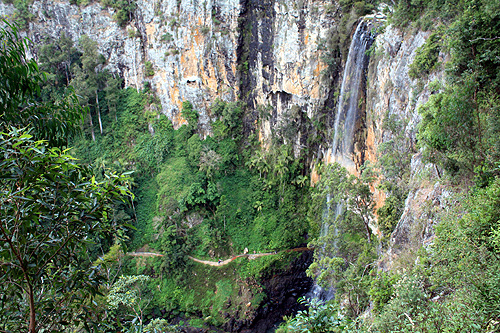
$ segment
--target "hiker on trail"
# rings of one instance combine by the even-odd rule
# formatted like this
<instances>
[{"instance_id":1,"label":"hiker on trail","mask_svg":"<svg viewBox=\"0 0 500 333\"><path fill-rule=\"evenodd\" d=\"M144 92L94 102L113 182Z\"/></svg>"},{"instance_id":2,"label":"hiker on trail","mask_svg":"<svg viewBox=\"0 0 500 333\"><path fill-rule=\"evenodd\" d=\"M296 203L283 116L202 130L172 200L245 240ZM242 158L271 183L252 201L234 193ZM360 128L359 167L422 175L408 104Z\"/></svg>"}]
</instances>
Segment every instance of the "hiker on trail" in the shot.
<instances>
[{"instance_id":1,"label":"hiker on trail","mask_svg":"<svg viewBox=\"0 0 500 333\"><path fill-rule=\"evenodd\" d=\"M220 259L218 259L218 264L221 264L222 260Z\"/></svg>"}]
</instances>

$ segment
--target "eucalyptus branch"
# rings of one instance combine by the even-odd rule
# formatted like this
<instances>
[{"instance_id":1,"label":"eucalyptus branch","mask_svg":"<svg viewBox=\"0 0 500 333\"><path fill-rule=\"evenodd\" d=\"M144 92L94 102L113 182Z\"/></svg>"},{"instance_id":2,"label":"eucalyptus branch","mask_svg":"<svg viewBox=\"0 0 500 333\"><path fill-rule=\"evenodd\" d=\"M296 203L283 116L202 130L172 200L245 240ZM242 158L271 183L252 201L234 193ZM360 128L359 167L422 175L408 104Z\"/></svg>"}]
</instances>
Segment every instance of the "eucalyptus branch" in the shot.
<instances>
[{"instance_id":1,"label":"eucalyptus branch","mask_svg":"<svg viewBox=\"0 0 500 333\"><path fill-rule=\"evenodd\" d=\"M472 43L477 41L479 40L490 41L491 41L495 40L500 39L500 36L495 36L497 37L489 38L479 37L468 41Z\"/></svg>"},{"instance_id":2,"label":"eucalyptus branch","mask_svg":"<svg viewBox=\"0 0 500 333\"><path fill-rule=\"evenodd\" d=\"M37 275L40 273L43 268L45 268L46 265L63 249L69 241L71 239L75 236L72 235L68 237L51 256L51 257L42 264L39 268L36 274Z\"/></svg>"}]
</instances>

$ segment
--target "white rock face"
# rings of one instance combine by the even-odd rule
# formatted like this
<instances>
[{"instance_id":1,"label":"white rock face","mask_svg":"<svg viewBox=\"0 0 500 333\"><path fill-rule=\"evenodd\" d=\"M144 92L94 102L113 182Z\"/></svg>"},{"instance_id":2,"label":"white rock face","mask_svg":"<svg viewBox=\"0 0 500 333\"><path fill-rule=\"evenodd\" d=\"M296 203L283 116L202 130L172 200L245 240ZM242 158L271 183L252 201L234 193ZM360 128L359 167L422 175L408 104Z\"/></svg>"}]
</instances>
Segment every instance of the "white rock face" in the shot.
<instances>
[{"instance_id":1,"label":"white rock face","mask_svg":"<svg viewBox=\"0 0 500 333\"><path fill-rule=\"evenodd\" d=\"M417 126L421 119L417 108L426 102L433 91L430 86L431 82L442 79L443 72L435 73L419 81L411 79L408 74L410 65L414 60L417 48L423 45L430 33L418 32L405 34L392 26L388 26L383 33L377 36L375 52L371 60L368 76L367 103L367 159L373 162L377 160L377 150L381 143L386 142L392 139L392 134L383 129L383 121L387 115L396 115L401 119L407 120L407 125L403 133L416 145ZM434 234L434 225L439 222L439 215L431 213L444 208L443 204L451 196L446 186L439 182L440 175L435 165L422 163L421 151L412 157L410 168L411 172L409 183L410 191L406 200L403 214L390 239L390 246L380 263L380 267L384 269L390 269L402 253L410 251L416 251L421 246L431 242ZM384 194L376 192L379 207L383 204Z\"/></svg>"},{"instance_id":2,"label":"white rock face","mask_svg":"<svg viewBox=\"0 0 500 333\"><path fill-rule=\"evenodd\" d=\"M409 123L404 133L414 141L416 140L416 127L421 119L417 111L418 106L426 102L430 94L428 87L429 82L437 78L432 76L424 82L424 86L418 90L418 82L409 77L409 66L413 61L417 48L423 45L429 34L419 31L415 34L404 35L401 31L389 25L383 33L377 36L375 52L372 57L368 77L367 101L368 145L368 160L376 160L378 146L389 139L389 133L384 133L382 126L386 113L390 115L395 114L402 119L407 119Z\"/></svg>"},{"instance_id":3,"label":"white rock face","mask_svg":"<svg viewBox=\"0 0 500 333\"><path fill-rule=\"evenodd\" d=\"M98 42L99 51L107 59L107 69L124 77L126 86L141 89L145 81L149 81L161 102L162 112L168 116L176 127L185 122L180 113L182 102L188 99L200 113L200 126L205 135L210 131L209 105L217 98L227 101L236 101L240 92L241 78L237 67L238 53L246 52L242 46L248 28L258 45L247 45L255 57L249 69L251 78L256 84L252 87L253 107L273 105L275 116L270 123L263 122L260 139L265 140L270 137L272 128L280 122L282 114L295 105L310 117L324 102L332 88L321 83L321 71L327 67L321 59L322 51L318 50L319 43L326 38L330 27L335 23L327 8L332 6L330 0L286 1L269 1L264 4L255 0L249 0L243 4L238 0L136 0L137 8L134 20L123 29L113 19L114 11L103 7L96 1L85 7L70 5L69 0L34 0L32 10L36 18L30 24L28 35L37 44L43 43L47 38L57 39L63 31L76 42L83 34ZM0 3L0 16L13 14L13 6ZM151 62L155 73L150 77L145 77L145 62ZM246 19L248 24L256 27L243 27L240 23Z\"/></svg>"},{"instance_id":4,"label":"white rock face","mask_svg":"<svg viewBox=\"0 0 500 333\"><path fill-rule=\"evenodd\" d=\"M293 107L299 107L301 112L305 113L311 118L323 105L333 87L326 85L322 82L322 72L327 66L322 60L323 51L319 50L319 45L326 39L330 29L335 23L327 8L332 5L330 1L319 0L299 2L275 1L270 16L271 26L266 26L267 20L263 19L258 20L258 28L259 38L265 46L256 51L256 64L250 66L251 76L256 80L253 91L254 97L254 104L264 106L269 105L273 106L273 117L267 122L262 122L261 133L261 140L268 141L274 128L280 125L283 115ZM271 42L270 47L266 48L266 42ZM273 29L269 33L264 29ZM272 33L271 39L266 35Z\"/></svg>"},{"instance_id":5,"label":"white rock face","mask_svg":"<svg viewBox=\"0 0 500 333\"><path fill-rule=\"evenodd\" d=\"M98 42L98 50L107 60L107 67L112 73L117 73L124 78L126 86L141 89L145 80L150 81L161 101L163 113L171 119L175 126L180 126L184 121L180 115L181 103L186 100L191 101L200 112L200 121L202 129L207 133L209 116L207 112L209 106L217 97L227 101L235 100L238 92L238 83L236 69L238 33L239 1L233 0L207 0L203 1L191 0L137 0L137 8L134 21L122 29L113 19L114 10L103 8L97 1L85 7L71 6L68 0L35 0L31 8L36 18L30 25L28 34L35 44L41 43L48 38L57 39L63 31L76 42L83 34ZM11 15L14 11L13 6L0 3L0 15ZM148 60L153 66L155 74L151 77L145 77L144 65Z\"/></svg>"},{"instance_id":6,"label":"white rock face","mask_svg":"<svg viewBox=\"0 0 500 333\"><path fill-rule=\"evenodd\" d=\"M155 7L155 0L138 0L138 6L142 14L142 20L146 33L144 52L145 61L150 61L153 65L156 74L150 79L162 103L163 112L173 121L174 125L181 125L184 121L180 116L182 101L190 101L200 113L200 123L206 134L209 130L209 106L217 97L228 102L237 99L238 87L236 69L237 55L239 2L232 0L199 1L187 0L163 0Z\"/></svg>"}]
</instances>

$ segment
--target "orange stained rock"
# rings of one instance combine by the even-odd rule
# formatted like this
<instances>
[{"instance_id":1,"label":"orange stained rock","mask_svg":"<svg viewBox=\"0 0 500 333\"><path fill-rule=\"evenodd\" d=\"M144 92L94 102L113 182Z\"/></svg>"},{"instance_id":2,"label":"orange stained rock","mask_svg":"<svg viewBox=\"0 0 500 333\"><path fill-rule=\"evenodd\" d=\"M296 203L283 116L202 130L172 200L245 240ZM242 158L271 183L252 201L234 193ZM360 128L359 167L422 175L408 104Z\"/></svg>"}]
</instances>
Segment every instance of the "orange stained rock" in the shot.
<instances>
[{"instance_id":1,"label":"orange stained rock","mask_svg":"<svg viewBox=\"0 0 500 333\"><path fill-rule=\"evenodd\" d=\"M319 77L322 71L327 68L327 65L322 61L318 59L316 68L315 68L313 72L314 76Z\"/></svg>"},{"instance_id":2,"label":"orange stained rock","mask_svg":"<svg viewBox=\"0 0 500 333\"><path fill-rule=\"evenodd\" d=\"M293 76L285 81L284 84L283 90L287 92L288 93L295 95L302 95L302 88L299 82L299 78L297 76L293 75Z\"/></svg>"},{"instance_id":3,"label":"orange stained rock","mask_svg":"<svg viewBox=\"0 0 500 333\"><path fill-rule=\"evenodd\" d=\"M377 161L377 148L375 141L376 134L374 129L373 124L369 124L367 130L367 134L365 143L366 145L365 156L366 160L370 162L371 165L376 165ZM379 182L380 184L380 179L376 179L372 186L371 185L371 190L374 195L375 207L375 212L384 205L386 197L385 193L382 191L377 189Z\"/></svg>"},{"instance_id":4,"label":"orange stained rock","mask_svg":"<svg viewBox=\"0 0 500 333\"><path fill-rule=\"evenodd\" d=\"M367 131L367 135L365 141L366 148L365 153L365 159L371 162L372 166L373 164L374 166L377 161L376 157L375 136L374 130L373 126L369 125Z\"/></svg>"},{"instance_id":5,"label":"orange stained rock","mask_svg":"<svg viewBox=\"0 0 500 333\"><path fill-rule=\"evenodd\" d=\"M312 168L311 177L311 186L313 186L313 187L319 182L320 178L320 177L315 167Z\"/></svg>"},{"instance_id":6,"label":"orange stained rock","mask_svg":"<svg viewBox=\"0 0 500 333\"><path fill-rule=\"evenodd\" d=\"M193 34L194 40L197 45L202 45L205 38L201 32L200 32L198 27L196 27Z\"/></svg>"},{"instance_id":7,"label":"orange stained rock","mask_svg":"<svg viewBox=\"0 0 500 333\"><path fill-rule=\"evenodd\" d=\"M180 58L182 74L183 77L197 76L198 74L197 70L198 68L198 60L196 57L196 48L195 46L191 44L189 49L181 51L181 56Z\"/></svg>"},{"instance_id":8,"label":"orange stained rock","mask_svg":"<svg viewBox=\"0 0 500 333\"><path fill-rule=\"evenodd\" d=\"M332 156L332 152L331 148L329 148L326 153L325 160L326 164L330 164L334 163L333 157Z\"/></svg>"},{"instance_id":9,"label":"orange stained rock","mask_svg":"<svg viewBox=\"0 0 500 333\"><path fill-rule=\"evenodd\" d=\"M151 24L146 24L146 33L148 37L149 41L150 39L151 41L155 33L155 28L154 24L149 23Z\"/></svg>"},{"instance_id":10,"label":"orange stained rock","mask_svg":"<svg viewBox=\"0 0 500 333\"><path fill-rule=\"evenodd\" d=\"M218 86L216 77L216 68L213 66L211 61L207 61L208 67L208 75L205 74L204 62L200 60L200 72L202 75L202 79L204 83L208 88L210 92L214 92L217 93L218 91ZM224 77L226 76L222 75L220 76Z\"/></svg>"},{"instance_id":11,"label":"orange stained rock","mask_svg":"<svg viewBox=\"0 0 500 333\"><path fill-rule=\"evenodd\" d=\"M319 99L320 95L320 85L318 84L314 84L313 88L309 91L309 97L313 99Z\"/></svg>"},{"instance_id":12,"label":"orange stained rock","mask_svg":"<svg viewBox=\"0 0 500 333\"><path fill-rule=\"evenodd\" d=\"M233 62L231 65L231 67L233 74L236 74L237 70L237 67L236 62ZM237 87L236 89L238 89Z\"/></svg>"},{"instance_id":13,"label":"orange stained rock","mask_svg":"<svg viewBox=\"0 0 500 333\"><path fill-rule=\"evenodd\" d=\"M172 123L173 123L174 128L177 129L183 125L188 123L187 122L182 116L180 112L176 114L175 114L173 118L174 118Z\"/></svg>"},{"instance_id":14,"label":"orange stained rock","mask_svg":"<svg viewBox=\"0 0 500 333\"><path fill-rule=\"evenodd\" d=\"M180 111L182 110L182 101L180 98L179 86L176 84L170 89L170 93L171 103L173 105L177 105L179 112L173 115L172 123L175 129L177 129L184 124L187 124L187 122L182 116Z\"/></svg>"}]
</instances>

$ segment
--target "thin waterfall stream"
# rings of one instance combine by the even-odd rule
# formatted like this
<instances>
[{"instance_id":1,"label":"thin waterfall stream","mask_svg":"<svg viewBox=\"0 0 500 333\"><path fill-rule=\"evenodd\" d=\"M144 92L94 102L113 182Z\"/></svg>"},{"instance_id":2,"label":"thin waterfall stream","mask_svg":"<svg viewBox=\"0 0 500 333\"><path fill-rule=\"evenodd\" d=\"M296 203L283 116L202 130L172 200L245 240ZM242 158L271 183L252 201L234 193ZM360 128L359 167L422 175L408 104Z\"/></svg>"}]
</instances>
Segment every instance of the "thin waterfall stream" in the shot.
<instances>
[{"instance_id":1,"label":"thin waterfall stream","mask_svg":"<svg viewBox=\"0 0 500 333\"><path fill-rule=\"evenodd\" d=\"M356 168L354 157L354 137L356 129L356 124L359 120L360 98L366 82L366 71L368 66L369 56L367 52L373 43L376 35L371 31L372 24L362 19L357 26L351 42L347 59L345 65L335 119L334 128L334 136L332 144L331 157L331 162L337 162L352 173ZM336 238L338 231L336 227L332 230L329 230L341 216L345 207L343 202L332 202L330 194L326 199L326 207L323 215L320 238L327 238L329 232L334 232L333 239ZM335 295L334 287L326 290L315 282L311 290L307 296L325 301L333 299ZM325 256L336 254L326 253L324 245L317 254L320 259Z\"/></svg>"},{"instance_id":2,"label":"thin waterfall stream","mask_svg":"<svg viewBox=\"0 0 500 333\"><path fill-rule=\"evenodd\" d=\"M354 150L354 136L357 122L359 119L359 110L360 94L366 81L366 70L368 65L369 57L367 53L373 42L375 37L370 28L370 24L363 20L358 25L352 39L345 67L338 101L334 127L334 135L331 154L334 162L336 162L350 170L355 168L353 156Z\"/></svg>"}]
</instances>

